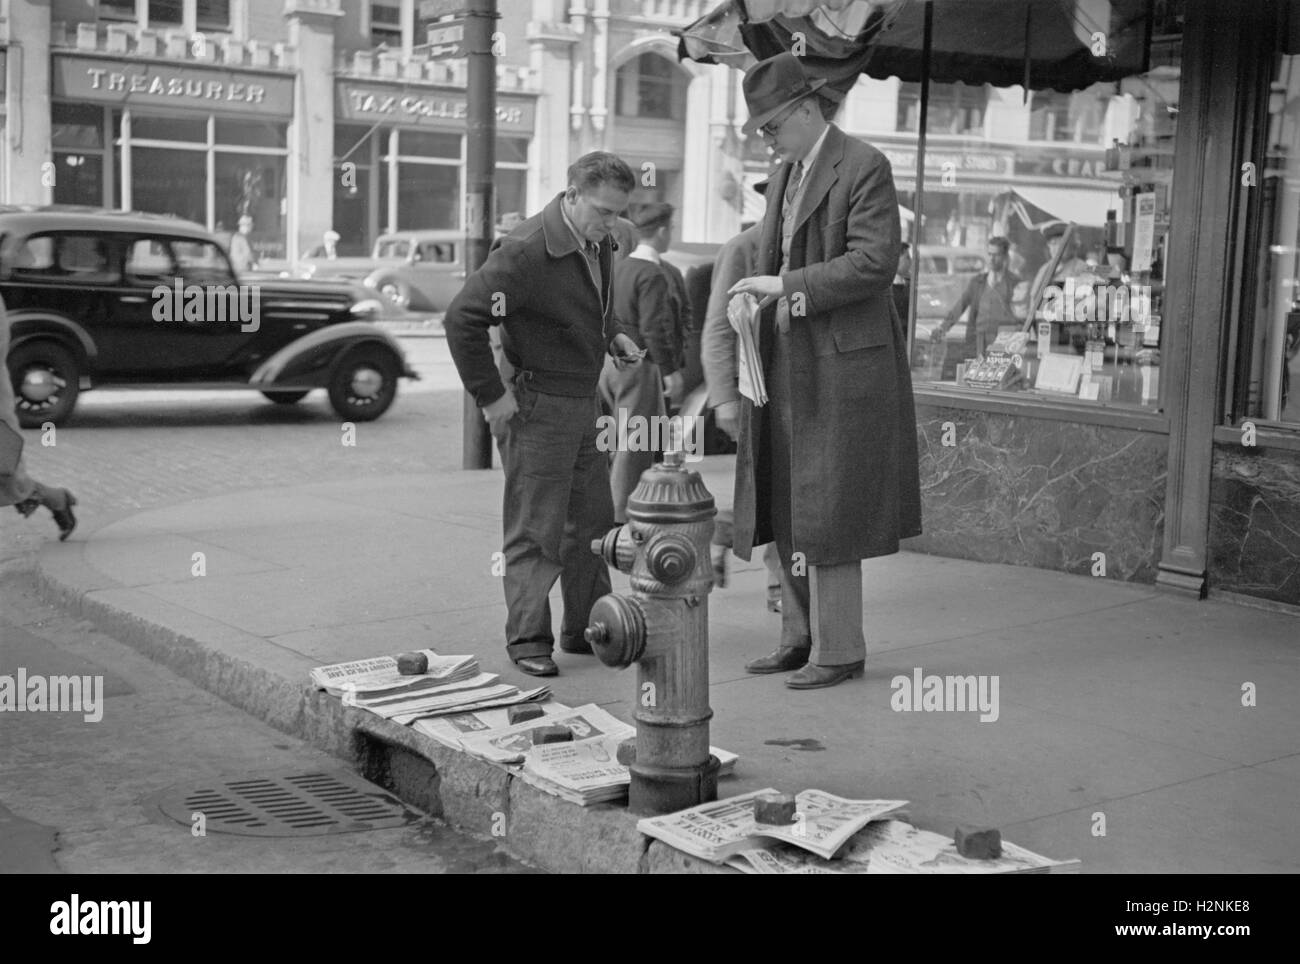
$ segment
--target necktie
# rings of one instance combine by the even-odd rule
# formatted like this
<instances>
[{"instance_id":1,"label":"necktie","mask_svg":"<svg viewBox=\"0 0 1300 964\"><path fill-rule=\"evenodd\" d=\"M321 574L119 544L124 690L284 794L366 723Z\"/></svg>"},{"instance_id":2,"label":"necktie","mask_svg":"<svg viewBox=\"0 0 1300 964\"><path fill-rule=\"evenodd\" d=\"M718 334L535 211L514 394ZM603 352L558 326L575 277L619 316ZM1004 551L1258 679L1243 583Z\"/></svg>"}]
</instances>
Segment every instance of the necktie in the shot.
<instances>
[{"instance_id":1,"label":"necktie","mask_svg":"<svg viewBox=\"0 0 1300 964\"><path fill-rule=\"evenodd\" d=\"M783 217L788 216L793 208L794 201L803 177L803 166L802 161L797 161L790 175L784 195L784 202Z\"/></svg>"}]
</instances>

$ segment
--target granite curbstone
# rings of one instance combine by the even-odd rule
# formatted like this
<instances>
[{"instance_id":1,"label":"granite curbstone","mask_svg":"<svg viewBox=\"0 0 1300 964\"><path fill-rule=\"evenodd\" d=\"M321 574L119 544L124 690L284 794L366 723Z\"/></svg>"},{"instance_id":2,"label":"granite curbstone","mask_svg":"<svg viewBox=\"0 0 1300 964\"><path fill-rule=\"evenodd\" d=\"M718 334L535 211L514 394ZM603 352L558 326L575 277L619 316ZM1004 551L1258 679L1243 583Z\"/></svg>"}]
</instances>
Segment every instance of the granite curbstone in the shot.
<instances>
[{"instance_id":1,"label":"granite curbstone","mask_svg":"<svg viewBox=\"0 0 1300 964\"><path fill-rule=\"evenodd\" d=\"M339 699L219 648L212 640L223 640L236 652L266 647L266 641L107 582L79 557L62 553L52 566L43 557L36 573L40 596L261 721L355 766L365 777L460 830L497 839L508 851L549 871L559 873L667 873L728 871L678 853L636 831L636 817L619 806L604 804L584 808L529 785L508 769L445 747L416 730L342 704ZM149 613L148 617L130 608L133 600ZM285 673L298 671L286 660ZM669 852L656 857L655 846Z\"/></svg>"}]
</instances>

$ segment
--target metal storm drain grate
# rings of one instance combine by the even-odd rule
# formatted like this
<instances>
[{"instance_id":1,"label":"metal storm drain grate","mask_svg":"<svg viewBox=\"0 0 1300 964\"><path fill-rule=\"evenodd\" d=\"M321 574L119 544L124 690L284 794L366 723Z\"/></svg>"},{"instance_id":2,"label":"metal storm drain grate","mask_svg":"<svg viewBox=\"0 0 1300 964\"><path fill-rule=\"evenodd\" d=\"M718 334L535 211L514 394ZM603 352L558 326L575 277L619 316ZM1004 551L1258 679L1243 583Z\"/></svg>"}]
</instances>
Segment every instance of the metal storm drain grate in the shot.
<instances>
[{"instance_id":1,"label":"metal storm drain grate","mask_svg":"<svg viewBox=\"0 0 1300 964\"><path fill-rule=\"evenodd\" d=\"M162 795L159 806L166 815L184 824L192 826L198 813L203 815L207 831L240 835L275 837L306 836L382 829L406 825L421 816L393 797L366 784L357 785L332 774L318 772L284 776L257 776L217 783L173 787Z\"/></svg>"}]
</instances>

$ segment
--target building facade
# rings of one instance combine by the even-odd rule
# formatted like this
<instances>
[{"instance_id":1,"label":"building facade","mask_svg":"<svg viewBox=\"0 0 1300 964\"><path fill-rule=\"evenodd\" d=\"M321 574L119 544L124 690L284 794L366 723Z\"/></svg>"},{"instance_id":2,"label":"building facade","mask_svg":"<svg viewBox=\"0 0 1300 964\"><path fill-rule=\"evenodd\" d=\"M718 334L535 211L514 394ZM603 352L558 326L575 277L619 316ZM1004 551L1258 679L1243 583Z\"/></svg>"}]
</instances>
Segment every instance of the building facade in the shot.
<instances>
[{"instance_id":1,"label":"building facade","mask_svg":"<svg viewBox=\"0 0 1300 964\"><path fill-rule=\"evenodd\" d=\"M1300 374L1300 118L1299 19L1290 0L1208 4L1155 0L1150 61L1145 74L1072 94L938 83L929 94L925 167L919 171L920 85L861 78L835 117L843 129L880 147L892 161L906 234L918 246L909 329L921 430L926 529L912 549L1160 585L1199 596L1211 589L1300 606L1300 401L1291 384ZM79 203L180 215L226 234L250 216L254 248L265 263L292 262L337 230L340 253L362 253L387 229L464 227L466 69L438 0L1 0L0 5L0 202ZM499 0L495 211L531 214L564 188L566 167L581 153L603 147L627 158L639 176L636 200L663 199L677 205L683 242L723 242L761 214L763 201L751 186L770 171L761 141L740 135L746 113L737 70L678 61L675 31L704 15L713 0ZM1081 281L1132 284L1148 293L1141 312L1081 322L1029 320L1015 379L980 384L964 377L974 360L935 350L930 335L962 290L953 250L982 258L990 236L1010 237L1025 283L1048 255L1038 227L1050 218L1073 222L1071 262Z\"/></svg>"}]
</instances>

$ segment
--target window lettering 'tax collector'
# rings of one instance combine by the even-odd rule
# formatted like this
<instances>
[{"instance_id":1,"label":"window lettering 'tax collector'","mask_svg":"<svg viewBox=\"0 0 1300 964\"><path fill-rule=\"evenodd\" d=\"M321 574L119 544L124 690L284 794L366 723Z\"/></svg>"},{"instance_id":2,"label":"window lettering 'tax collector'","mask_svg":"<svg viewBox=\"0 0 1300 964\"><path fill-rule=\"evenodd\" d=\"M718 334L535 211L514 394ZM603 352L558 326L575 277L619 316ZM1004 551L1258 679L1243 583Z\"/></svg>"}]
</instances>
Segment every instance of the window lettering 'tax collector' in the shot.
<instances>
[{"instance_id":1,"label":"window lettering 'tax collector'","mask_svg":"<svg viewBox=\"0 0 1300 964\"><path fill-rule=\"evenodd\" d=\"M265 102L266 88L259 84L216 81L175 77L165 78L157 74L116 72L102 68L89 67L87 71L92 90L102 90L125 93L137 93L203 100L224 100L257 104Z\"/></svg>"},{"instance_id":2,"label":"window lettering 'tax collector'","mask_svg":"<svg viewBox=\"0 0 1300 964\"><path fill-rule=\"evenodd\" d=\"M390 114L399 113L416 116L451 119L464 119L467 115L467 103L462 100L449 100L433 97L425 97L410 95L383 95L354 90L348 92L353 110L361 114ZM497 120L503 123L518 124L523 120L523 111L519 108L497 106Z\"/></svg>"}]
</instances>

